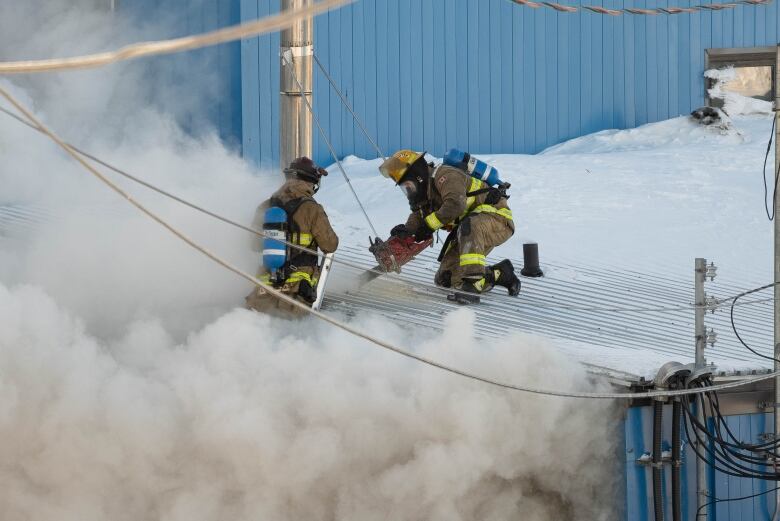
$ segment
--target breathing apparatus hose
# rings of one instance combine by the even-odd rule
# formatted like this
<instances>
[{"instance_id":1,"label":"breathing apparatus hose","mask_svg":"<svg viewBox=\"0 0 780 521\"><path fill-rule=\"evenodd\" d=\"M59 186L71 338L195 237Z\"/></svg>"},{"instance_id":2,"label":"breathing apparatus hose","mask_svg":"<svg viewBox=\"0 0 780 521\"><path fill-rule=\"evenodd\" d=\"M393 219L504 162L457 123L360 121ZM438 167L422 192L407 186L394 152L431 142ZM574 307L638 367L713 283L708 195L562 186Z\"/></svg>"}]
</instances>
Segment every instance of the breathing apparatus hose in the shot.
<instances>
[{"instance_id":1,"label":"breathing apparatus hose","mask_svg":"<svg viewBox=\"0 0 780 521\"><path fill-rule=\"evenodd\" d=\"M680 399L674 399L673 404L672 433L672 475L671 479L672 487L672 511L673 521L681 521L681 423L682 407Z\"/></svg>"},{"instance_id":2,"label":"breathing apparatus hose","mask_svg":"<svg viewBox=\"0 0 780 521\"><path fill-rule=\"evenodd\" d=\"M655 521L663 521L664 517L663 506L662 483L662 447L661 443L662 431L663 402L657 399L654 403L653 438L652 461L654 517Z\"/></svg>"}]
</instances>

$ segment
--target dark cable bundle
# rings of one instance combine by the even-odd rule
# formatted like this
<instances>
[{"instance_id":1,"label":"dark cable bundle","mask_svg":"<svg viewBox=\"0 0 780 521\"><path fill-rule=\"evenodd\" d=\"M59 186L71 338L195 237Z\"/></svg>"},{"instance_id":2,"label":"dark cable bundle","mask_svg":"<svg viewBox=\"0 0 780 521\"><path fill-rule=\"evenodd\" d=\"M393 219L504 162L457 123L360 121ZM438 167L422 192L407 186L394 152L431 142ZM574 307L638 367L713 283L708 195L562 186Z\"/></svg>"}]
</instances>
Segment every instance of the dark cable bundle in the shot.
<instances>
[{"instance_id":1,"label":"dark cable bundle","mask_svg":"<svg viewBox=\"0 0 780 521\"><path fill-rule=\"evenodd\" d=\"M737 438L726 422L720 408L719 398L715 392L708 391L698 395L698 405L691 395L682 396L681 401L685 419L682 423L687 441L696 456L718 472L736 477L769 481L780 481L780 473L776 467L775 456L780 448L780 440L775 439L759 443L747 443ZM716 503L752 499L778 490L780 487L770 489L741 497L721 498L710 496L713 500L700 506L694 519L698 519L702 509ZM707 376L698 380L686 383L686 388L705 388L713 385L711 378ZM703 407L704 425L697 418L695 404Z\"/></svg>"},{"instance_id":2,"label":"dark cable bundle","mask_svg":"<svg viewBox=\"0 0 780 521\"><path fill-rule=\"evenodd\" d=\"M780 448L780 439L757 443L749 443L738 439L726 422L721 412L718 396L713 391L700 394L705 419L703 425L696 416L694 403L688 395L682 397L683 409L686 419L683 424L686 437L696 455L717 471L731 476L776 481L780 481L780 473L775 467L775 454ZM705 388L712 385L711 379L707 377L692 383L688 387Z\"/></svg>"}]
</instances>

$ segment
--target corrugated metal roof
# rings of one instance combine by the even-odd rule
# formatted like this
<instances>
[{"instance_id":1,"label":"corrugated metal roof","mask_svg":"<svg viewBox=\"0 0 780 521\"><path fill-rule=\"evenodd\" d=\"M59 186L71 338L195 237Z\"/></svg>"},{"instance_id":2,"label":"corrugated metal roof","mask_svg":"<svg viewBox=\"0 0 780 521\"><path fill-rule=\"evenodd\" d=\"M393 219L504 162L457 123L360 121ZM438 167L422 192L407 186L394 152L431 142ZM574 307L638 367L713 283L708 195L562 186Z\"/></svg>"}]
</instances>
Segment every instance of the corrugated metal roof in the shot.
<instances>
[{"instance_id":1,"label":"corrugated metal roof","mask_svg":"<svg viewBox=\"0 0 780 521\"><path fill-rule=\"evenodd\" d=\"M26 231L35 226L47 218L48 214L44 209L36 206L16 204L18 205L0 205L0 237L5 236L17 235Z\"/></svg>"},{"instance_id":2,"label":"corrugated metal roof","mask_svg":"<svg viewBox=\"0 0 780 521\"><path fill-rule=\"evenodd\" d=\"M674 271L650 271L637 268L594 264L554 262L544 262L545 277L536 279L522 278L523 289L519 298L508 297L500 287L483 297L481 305L470 307L476 315L475 334L484 338L495 338L514 331L539 335L554 339L557 347L596 372L604 373L626 382L653 375L659 366L670 360L693 362L694 347L693 258L687 276L685 267L676 267ZM446 300L446 291L430 287L437 265L434 250L428 250L403 268L403 273L386 275L360 288L350 283L360 270L336 263L323 310L350 314L368 311L401 323L409 323L441 330L444 315L461 307ZM706 325L715 329L719 336L715 346L707 348L707 359L715 363L722 374L741 374L767 370L772 363L754 355L740 345L731 329L728 305L706 316ZM741 336L753 349L771 356L773 323L771 291L743 298L756 303L737 307L735 317ZM0 205L0 238L21 237L37 224L51 218L47 209L26 205ZM767 282L739 280L721 273L715 280L706 284L707 293L723 299ZM341 246L336 258L368 269L374 266L374 259L367 250L353 246ZM522 260L512 259L516 267L522 266Z\"/></svg>"},{"instance_id":3,"label":"corrugated metal roof","mask_svg":"<svg viewBox=\"0 0 780 521\"><path fill-rule=\"evenodd\" d=\"M660 365L668 361L692 362L694 354L694 275L692 258L689 277L684 276L685 266L675 273L643 271L606 265L575 265L552 262L544 263L545 276L537 279L522 278L523 290L518 298L508 297L503 288L497 288L482 299L482 304L470 307L476 315L475 334L486 338L497 337L513 331L542 335L554 339L559 347L576 359L593 367L634 380L642 376L652 376ZM352 314L366 309L402 323L413 323L441 330L443 315L461 306L446 300L444 291L416 284L430 284L437 265L434 253L425 252L403 268L403 274L385 276L360 288L342 289L337 283L327 293L324 309ZM714 362L722 374L741 374L769 369L771 363L751 353L739 343L731 328L728 305L706 315L705 323L718 333L717 343L707 349L707 359ZM754 304L736 306L735 319L741 336L751 347L766 355L771 355L773 310L770 291L740 299ZM706 284L707 293L722 299L756 286L755 282L729 280L721 274ZM345 245L337 254L340 258L369 268L373 265L371 253ZM345 278L353 275L357 270L339 265L334 270L334 278ZM522 266L522 260L512 259L516 267Z\"/></svg>"}]
</instances>

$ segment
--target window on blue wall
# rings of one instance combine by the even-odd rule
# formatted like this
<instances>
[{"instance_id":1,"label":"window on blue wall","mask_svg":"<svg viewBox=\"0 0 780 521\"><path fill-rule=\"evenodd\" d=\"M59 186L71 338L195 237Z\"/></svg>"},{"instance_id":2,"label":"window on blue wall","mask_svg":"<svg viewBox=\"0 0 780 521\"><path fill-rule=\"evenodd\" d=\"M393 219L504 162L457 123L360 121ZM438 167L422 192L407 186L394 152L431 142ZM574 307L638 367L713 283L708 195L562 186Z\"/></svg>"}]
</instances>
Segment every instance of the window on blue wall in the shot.
<instances>
[{"instance_id":1,"label":"window on blue wall","mask_svg":"<svg viewBox=\"0 0 780 521\"><path fill-rule=\"evenodd\" d=\"M719 73L705 73L705 95L708 106L723 107L723 96L713 95L713 88L717 88L718 93L731 93L772 102L774 95L774 72L776 51L775 47L739 48L707 49L706 54L706 71L723 71Z\"/></svg>"}]
</instances>

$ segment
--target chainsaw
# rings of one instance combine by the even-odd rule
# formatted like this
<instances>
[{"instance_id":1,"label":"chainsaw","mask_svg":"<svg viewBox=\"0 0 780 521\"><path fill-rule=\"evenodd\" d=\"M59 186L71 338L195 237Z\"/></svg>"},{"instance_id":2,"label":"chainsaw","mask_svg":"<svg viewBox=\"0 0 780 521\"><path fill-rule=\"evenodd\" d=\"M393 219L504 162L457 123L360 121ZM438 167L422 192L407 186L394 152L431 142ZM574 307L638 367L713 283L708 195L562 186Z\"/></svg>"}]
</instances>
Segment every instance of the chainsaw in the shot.
<instances>
[{"instance_id":1,"label":"chainsaw","mask_svg":"<svg viewBox=\"0 0 780 521\"><path fill-rule=\"evenodd\" d=\"M369 251L374 254L378 264L375 268L366 272L359 277L359 284L362 285L371 281L384 273L393 272L400 273L402 266L410 261L423 250L432 244L433 239L429 238L419 242L415 241L413 236L404 237L392 236L385 242L379 238L373 240L369 238L370 246Z\"/></svg>"}]
</instances>

